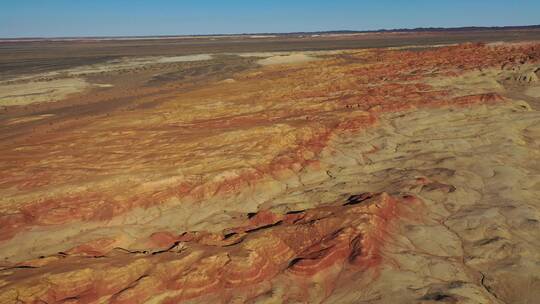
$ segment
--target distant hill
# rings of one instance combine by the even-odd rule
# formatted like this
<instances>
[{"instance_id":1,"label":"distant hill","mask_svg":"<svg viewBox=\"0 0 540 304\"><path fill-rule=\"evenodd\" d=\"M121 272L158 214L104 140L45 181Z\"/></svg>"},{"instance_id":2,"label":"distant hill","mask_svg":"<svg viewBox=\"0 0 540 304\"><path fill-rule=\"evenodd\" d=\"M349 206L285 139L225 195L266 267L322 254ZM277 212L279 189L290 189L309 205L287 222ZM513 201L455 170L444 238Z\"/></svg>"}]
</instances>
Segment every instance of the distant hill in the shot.
<instances>
[{"instance_id":1,"label":"distant hill","mask_svg":"<svg viewBox=\"0 0 540 304\"><path fill-rule=\"evenodd\" d=\"M397 32L455 32L478 31L487 30L485 31L510 30L527 30L540 29L540 24L538 25L514 26L505 26L483 27L472 26L466 27L453 27L449 28L441 27L431 27L409 28L385 29L360 31L354 30L340 30L326 31L304 32L276 33L272 33L242 34L245 35L311 35L340 34L351 34L374 33Z\"/></svg>"},{"instance_id":2,"label":"distant hill","mask_svg":"<svg viewBox=\"0 0 540 304\"><path fill-rule=\"evenodd\" d=\"M497 31L520 30L540 30L540 24L538 25L514 26L475 27L477 26L447 28L439 27L405 28L391 29L367 30L336 30L324 31L302 32L285 32L277 33L273 32L263 33L220 34L169 35L139 36L93 36L71 37L38 37L4 38L0 37L0 41L18 41L51 40L83 40L87 39L92 40L127 40L150 39L162 39L166 38L170 39L195 37L200 38L208 37L259 36L294 36L317 35L338 35L357 34L380 33L394 33L449 32L485 31Z\"/></svg>"}]
</instances>

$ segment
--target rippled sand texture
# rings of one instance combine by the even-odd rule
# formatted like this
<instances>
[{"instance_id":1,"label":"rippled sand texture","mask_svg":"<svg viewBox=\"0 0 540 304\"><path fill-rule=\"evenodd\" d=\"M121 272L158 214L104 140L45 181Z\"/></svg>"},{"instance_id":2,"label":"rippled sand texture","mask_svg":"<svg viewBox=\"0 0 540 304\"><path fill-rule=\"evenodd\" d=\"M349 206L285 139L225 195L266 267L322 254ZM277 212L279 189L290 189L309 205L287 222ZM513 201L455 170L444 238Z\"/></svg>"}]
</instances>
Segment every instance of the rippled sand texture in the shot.
<instances>
[{"instance_id":1,"label":"rippled sand texture","mask_svg":"<svg viewBox=\"0 0 540 304\"><path fill-rule=\"evenodd\" d=\"M381 49L338 52L293 60L270 59L271 64L236 73L230 78L190 90L159 92L159 102L99 116L66 117L59 125L4 139L0 167L0 303L251 303L534 303L540 296L540 101L536 93L540 84L540 43L488 45L472 44L426 49Z\"/></svg>"}]
</instances>

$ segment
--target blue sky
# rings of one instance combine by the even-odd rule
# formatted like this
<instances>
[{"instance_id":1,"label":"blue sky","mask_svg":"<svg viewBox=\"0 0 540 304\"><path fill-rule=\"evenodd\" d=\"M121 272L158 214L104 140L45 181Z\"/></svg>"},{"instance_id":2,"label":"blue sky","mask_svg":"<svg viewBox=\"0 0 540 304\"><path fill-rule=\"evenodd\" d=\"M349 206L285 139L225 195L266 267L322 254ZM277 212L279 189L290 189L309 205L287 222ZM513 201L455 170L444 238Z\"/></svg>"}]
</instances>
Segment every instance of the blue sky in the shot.
<instances>
[{"instance_id":1,"label":"blue sky","mask_svg":"<svg viewBox=\"0 0 540 304\"><path fill-rule=\"evenodd\" d=\"M229 33L282 32L335 30L364 30L421 27L433 26L438 27L472 26L517 25L540 24L540 0L428 0L383 0L373 1L329 0L325 1L313 0L273 0L176 0L0 0L0 37L38 37L83 36L156 35Z\"/></svg>"}]
</instances>

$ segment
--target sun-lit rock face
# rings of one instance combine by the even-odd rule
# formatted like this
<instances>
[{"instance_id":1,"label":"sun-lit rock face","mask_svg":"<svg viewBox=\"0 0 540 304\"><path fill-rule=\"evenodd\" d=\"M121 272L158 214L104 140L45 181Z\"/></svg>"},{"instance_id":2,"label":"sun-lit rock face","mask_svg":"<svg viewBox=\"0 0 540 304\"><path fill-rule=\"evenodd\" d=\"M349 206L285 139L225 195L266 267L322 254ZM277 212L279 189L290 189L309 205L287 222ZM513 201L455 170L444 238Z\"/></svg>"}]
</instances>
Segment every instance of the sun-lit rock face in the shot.
<instances>
[{"instance_id":1,"label":"sun-lit rock face","mask_svg":"<svg viewBox=\"0 0 540 304\"><path fill-rule=\"evenodd\" d=\"M413 207L422 207L413 197L397 198L384 194L366 194L352 196L346 201L308 210L285 214L274 214L268 211L262 211L246 221L245 225L220 234L186 232L179 235L170 234L167 241L159 240L163 249L150 252L134 252L115 250L105 256L95 255L94 251L75 251L21 263L3 271L1 302L6 303L18 301L31 303L41 301L51 303L69 300L85 303L104 301L115 303L140 303L156 299L164 303L176 303L186 300L197 299L202 302L228 302L239 297L250 299L265 295L275 286L287 282L295 292L279 299L300 301L313 293L310 286L317 285L326 295L331 293L341 276L349 272L370 272L376 276L376 268L382 261L381 247L389 236L394 221L401 216L407 216Z\"/></svg>"},{"instance_id":2,"label":"sun-lit rock face","mask_svg":"<svg viewBox=\"0 0 540 304\"><path fill-rule=\"evenodd\" d=\"M414 50L375 49L340 52L292 64L271 64L234 74L234 80L213 82L193 89L148 90L131 110L112 110L105 115L65 115L52 124L39 124L28 134L3 132L0 167L0 303L147 303L258 303L307 302L356 303L361 300L376 303L430 303L434 301L499 303L521 299L514 289L522 283L533 287L523 299L534 299L540 287L534 250L538 248L538 192L540 119L535 108L535 97L527 92L540 86L534 76L540 63L540 43L486 45L474 44ZM530 269L532 274L515 277L517 284L503 279L513 268L519 270ZM92 98L92 91L76 98Z\"/></svg>"}]
</instances>

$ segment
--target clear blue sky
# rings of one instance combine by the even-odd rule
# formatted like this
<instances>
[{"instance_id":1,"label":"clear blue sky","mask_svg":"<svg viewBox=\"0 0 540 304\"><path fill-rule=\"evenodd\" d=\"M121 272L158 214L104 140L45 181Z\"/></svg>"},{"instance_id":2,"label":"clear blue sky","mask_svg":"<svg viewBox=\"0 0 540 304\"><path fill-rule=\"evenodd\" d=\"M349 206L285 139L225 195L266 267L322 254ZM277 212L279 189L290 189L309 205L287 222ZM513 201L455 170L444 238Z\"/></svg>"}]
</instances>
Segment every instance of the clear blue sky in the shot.
<instances>
[{"instance_id":1,"label":"clear blue sky","mask_svg":"<svg viewBox=\"0 0 540 304\"><path fill-rule=\"evenodd\" d=\"M540 24L540 0L377 0L373 1L349 0L216 0L16 0L0 0L0 37L39 37L84 36L149 35L231 33L279 32L338 30L346 29L355 30L364 30L421 27L433 26L438 27L515 25Z\"/></svg>"}]
</instances>

